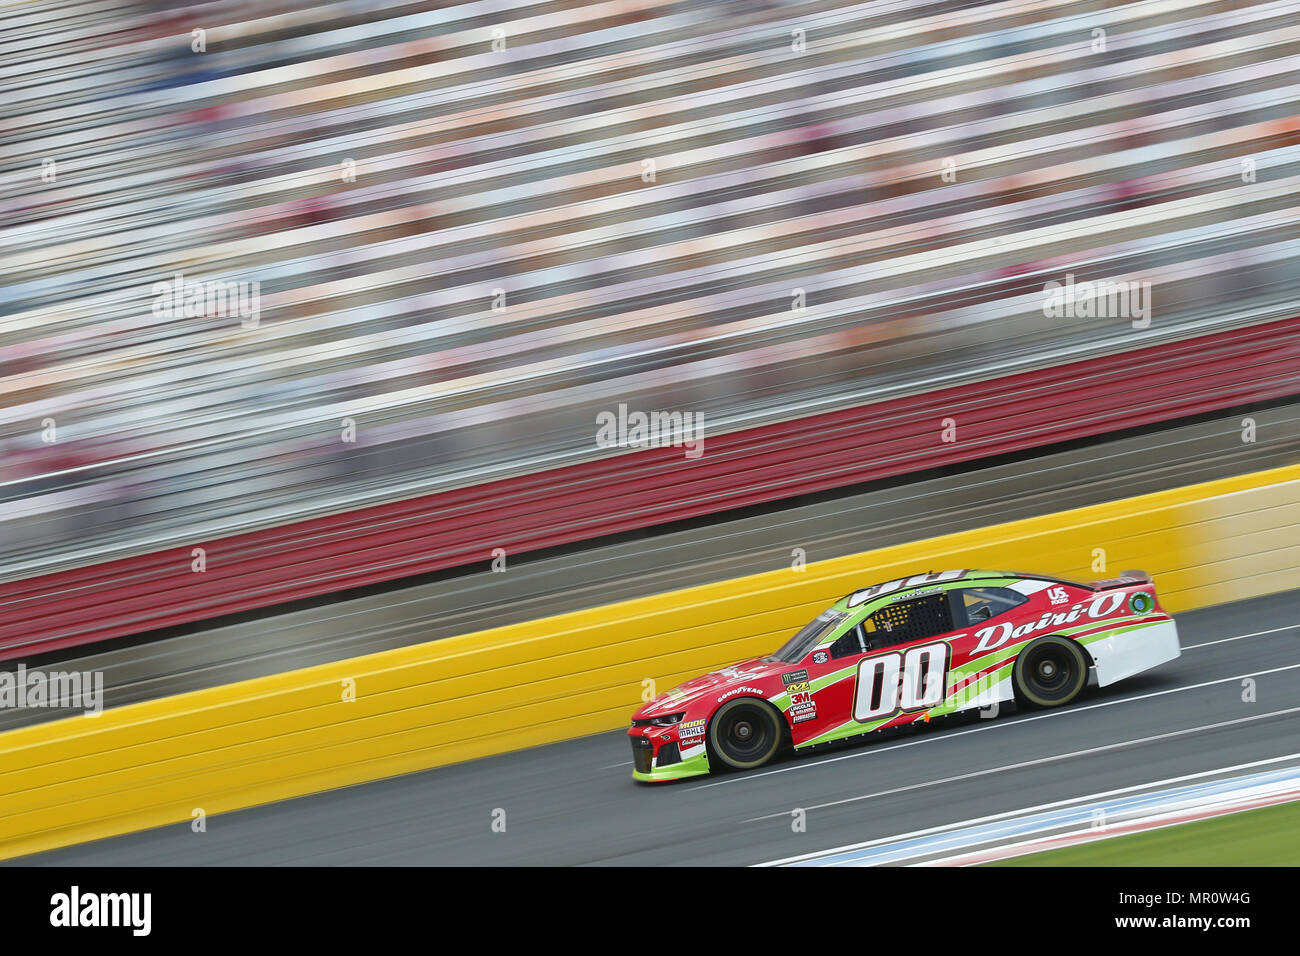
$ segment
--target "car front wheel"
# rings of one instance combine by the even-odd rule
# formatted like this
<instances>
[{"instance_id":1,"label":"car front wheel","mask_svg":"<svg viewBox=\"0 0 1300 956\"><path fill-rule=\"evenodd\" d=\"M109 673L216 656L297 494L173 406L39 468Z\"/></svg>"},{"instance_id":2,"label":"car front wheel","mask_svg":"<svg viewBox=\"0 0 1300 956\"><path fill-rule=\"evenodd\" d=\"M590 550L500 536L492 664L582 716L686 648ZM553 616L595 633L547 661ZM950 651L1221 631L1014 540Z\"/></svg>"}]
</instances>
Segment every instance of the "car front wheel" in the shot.
<instances>
[{"instance_id":1,"label":"car front wheel","mask_svg":"<svg viewBox=\"0 0 1300 956\"><path fill-rule=\"evenodd\" d=\"M716 712L709 725L708 737L710 757L715 758L728 768L738 770L752 769L767 763L779 750L782 739L781 716L765 702L750 698L738 698L726 703Z\"/></svg>"}]
</instances>

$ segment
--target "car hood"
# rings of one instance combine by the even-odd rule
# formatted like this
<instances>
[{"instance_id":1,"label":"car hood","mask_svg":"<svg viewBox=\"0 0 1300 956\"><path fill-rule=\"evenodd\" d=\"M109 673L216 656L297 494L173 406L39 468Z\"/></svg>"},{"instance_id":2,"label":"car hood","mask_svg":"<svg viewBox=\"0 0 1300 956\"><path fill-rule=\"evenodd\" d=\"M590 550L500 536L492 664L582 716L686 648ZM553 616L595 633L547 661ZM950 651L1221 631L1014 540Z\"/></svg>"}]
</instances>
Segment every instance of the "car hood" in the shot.
<instances>
[{"instance_id":1,"label":"car hood","mask_svg":"<svg viewBox=\"0 0 1300 956\"><path fill-rule=\"evenodd\" d=\"M682 711L702 697L720 694L732 689L772 677L793 669L794 665L779 661L773 661L756 658L717 670L685 682L646 704L634 715L634 719L650 718Z\"/></svg>"}]
</instances>

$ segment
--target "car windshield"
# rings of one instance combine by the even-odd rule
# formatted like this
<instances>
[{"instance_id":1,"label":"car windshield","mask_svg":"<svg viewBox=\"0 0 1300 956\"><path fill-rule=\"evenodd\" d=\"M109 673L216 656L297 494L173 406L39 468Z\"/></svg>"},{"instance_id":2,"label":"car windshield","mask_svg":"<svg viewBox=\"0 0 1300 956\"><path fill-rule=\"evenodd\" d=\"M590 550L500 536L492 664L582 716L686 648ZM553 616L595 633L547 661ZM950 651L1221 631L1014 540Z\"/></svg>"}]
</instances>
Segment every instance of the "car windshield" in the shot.
<instances>
[{"instance_id":1,"label":"car windshield","mask_svg":"<svg viewBox=\"0 0 1300 956\"><path fill-rule=\"evenodd\" d=\"M787 663L797 663L841 622L848 617L847 613L828 609L804 627L776 652L770 658Z\"/></svg>"}]
</instances>

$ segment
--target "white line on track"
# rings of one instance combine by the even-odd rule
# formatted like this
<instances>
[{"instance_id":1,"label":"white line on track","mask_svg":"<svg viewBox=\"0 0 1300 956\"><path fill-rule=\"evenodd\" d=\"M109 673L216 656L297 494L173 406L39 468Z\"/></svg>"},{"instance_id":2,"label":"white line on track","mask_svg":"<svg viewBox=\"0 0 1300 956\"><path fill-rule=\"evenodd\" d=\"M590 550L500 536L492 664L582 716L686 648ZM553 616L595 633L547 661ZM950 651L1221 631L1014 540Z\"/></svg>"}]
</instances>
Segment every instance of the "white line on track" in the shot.
<instances>
[{"instance_id":1,"label":"white line on track","mask_svg":"<svg viewBox=\"0 0 1300 956\"><path fill-rule=\"evenodd\" d=\"M1182 650L1184 651L1226 643L1248 638L1268 635L1298 628L1300 628L1300 624L1294 624L1262 631L1250 633L1208 642L1183 647Z\"/></svg>"},{"instance_id":2,"label":"white line on track","mask_svg":"<svg viewBox=\"0 0 1300 956\"><path fill-rule=\"evenodd\" d=\"M1063 717L1088 711L1216 685L1300 668L1300 663L1266 670L1257 671L1169 689L1036 714L1009 721L992 721L983 726L954 731L886 746L874 747L820 760L803 762L737 777L728 777L691 787L688 792L754 781L772 775L810 769L832 763L887 753L895 750L991 730L1016 727L1032 721ZM1237 636L1243 638L1269 634L1299 626L1293 626ZM1201 644L1182 649L1189 650L1210 645Z\"/></svg>"},{"instance_id":3,"label":"white line on track","mask_svg":"<svg viewBox=\"0 0 1300 956\"><path fill-rule=\"evenodd\" d=\"M1300 760L1300 752L1286 755L1134 785L1084 796L1016 809L956 822L793 856L755 866L775 866L870 848L889 843L922 837L1034 813L1044 812L1076 804L1102 800L1154 788L1170 786L1220 774L1226 774L1293 760Z\"/></svg>"},{"instance_id":4,"label":"white line on track","mask_svg":"<svg viewBox=\"0 0 1300 956\"><path fill-rule=\"evenodd\" d=\"M799 808L807 812L926 788L1065 760L1222 728L1300 712L1300 706L1163 733L1141 738L1136 738L1104 745L966 773L824 803ZM746 819L742 822L748 823L777 818L789 818L790 810L784 810L779 812Z\"/></svg>"}]
</instances>

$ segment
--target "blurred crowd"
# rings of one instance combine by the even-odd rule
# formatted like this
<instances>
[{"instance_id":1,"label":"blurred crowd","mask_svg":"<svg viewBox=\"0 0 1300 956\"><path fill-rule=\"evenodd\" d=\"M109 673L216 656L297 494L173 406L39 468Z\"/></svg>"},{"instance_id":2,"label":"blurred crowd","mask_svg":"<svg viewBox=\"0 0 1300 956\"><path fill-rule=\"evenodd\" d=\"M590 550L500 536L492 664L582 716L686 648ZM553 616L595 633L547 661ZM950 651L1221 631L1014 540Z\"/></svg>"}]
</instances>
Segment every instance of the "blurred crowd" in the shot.
<instances>
[{"instance_id":1,"label":"blurred crowd","mask_svg":"<svg viewBox=\"0 0 1300 956\"><path fill-rule=\"evenodd\" d=\"M104 1L31 4L0 15L7 46L0 113L0 578L9 578L596 457L595 415L616 406L704 412L712 429L728 429L1293 315L1300 281L1300 56L1300 1L1219 3L925 2L525 2L216 2L182 6ZM1043 288L1068 276L1150 283L1152 318L1045 316ZM159 315L157 288L179 274L191 281L255 287L256 322L208 303Z\"/></svg>"}]
</instances>

